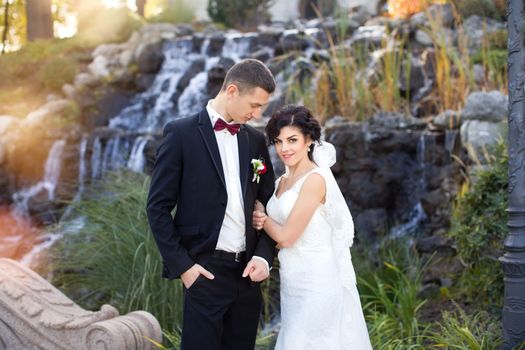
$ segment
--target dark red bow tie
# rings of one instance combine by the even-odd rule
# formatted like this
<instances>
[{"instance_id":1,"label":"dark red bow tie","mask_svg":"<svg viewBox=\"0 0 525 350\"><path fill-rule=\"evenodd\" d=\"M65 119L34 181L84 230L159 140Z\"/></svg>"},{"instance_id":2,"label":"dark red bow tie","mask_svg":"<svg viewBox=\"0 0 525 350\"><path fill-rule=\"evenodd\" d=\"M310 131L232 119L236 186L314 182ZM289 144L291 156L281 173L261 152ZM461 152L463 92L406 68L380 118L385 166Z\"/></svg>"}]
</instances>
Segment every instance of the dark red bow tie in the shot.
<instances>
[{"instance_id":1,"label":"dark red bow tie","mask_svg":"<svg viewBox=\"0 0 525 350\"><path fill-rule=\"evenodd\" d=\"M237 134L240 128L240 124L230 124L226 123L223 119L219 118L215 123L214 128L215 131L220 131L226 129L233 135Z\"/></svg>"}]
</instances>

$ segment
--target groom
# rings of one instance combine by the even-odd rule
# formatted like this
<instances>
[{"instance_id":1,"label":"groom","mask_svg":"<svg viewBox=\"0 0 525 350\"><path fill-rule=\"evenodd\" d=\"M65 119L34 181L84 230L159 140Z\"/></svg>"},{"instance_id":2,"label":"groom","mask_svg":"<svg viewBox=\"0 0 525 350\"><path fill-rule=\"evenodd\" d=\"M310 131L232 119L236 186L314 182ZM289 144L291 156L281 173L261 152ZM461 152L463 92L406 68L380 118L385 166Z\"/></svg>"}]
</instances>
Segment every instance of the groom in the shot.
<instances>
[{"instance_id":1,"label":"groom","mask_svg":"<svg viewBox=\"0 0 525 350\"><path fill-rule=\"evenodd\" d=\"M259 60L247 59L236 64L229 70L219 93L199 114L174 121L166 125L163 140L157 151L157 157L152 176L147 206L148 220L164 263L164 277L172 279L181 277L184 287L184 311L181 350L245 350L254 348L261 305L261 291L258 283L267 278L274 256L275 243L263 232L256 232L252 226L252 214L256 200L266 203L274 191L274 174L263 134L245 124L253 118L259 118L275 87L275 81L269 69ZM261 161L266 169L253 167L252 160ZM174 217L170 214L175 207Z\"/></svg>"}]
</instances>

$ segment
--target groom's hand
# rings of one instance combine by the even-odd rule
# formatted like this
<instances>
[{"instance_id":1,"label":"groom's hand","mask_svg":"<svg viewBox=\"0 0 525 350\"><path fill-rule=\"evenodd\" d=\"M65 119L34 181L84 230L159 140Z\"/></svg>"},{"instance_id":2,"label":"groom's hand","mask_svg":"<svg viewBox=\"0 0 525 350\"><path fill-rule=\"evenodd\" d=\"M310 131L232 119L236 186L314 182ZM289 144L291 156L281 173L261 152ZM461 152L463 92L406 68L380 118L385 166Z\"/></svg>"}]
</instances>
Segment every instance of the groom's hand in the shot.
<instances>
[{"instance_id":1,"label":"groom's hand","mask_svg":"<svg viewBox=\"0 0 525 350\"><path fill-rule=\"evenodd\" d=\"M181 279L185 287L188 289L190 288L200 275L202 275L207 278L210 279L214 279L214 275L200 265L199 264L195 264L189 269L183 273L181 275Z\"/></svg>"},{"instance_id":2,"label":"groom's hand","mask_svg":"<svg viewBox=\"0 0 525 350\"><path fill-rule=\"evenodd\" d=\"M248 275L253 282L260 282L267 278L269 275L267 266L261 261L257 259L252 259L248 263L244 271L243 272L242 277L247 277Z\"/></svg>"}]
</instances>

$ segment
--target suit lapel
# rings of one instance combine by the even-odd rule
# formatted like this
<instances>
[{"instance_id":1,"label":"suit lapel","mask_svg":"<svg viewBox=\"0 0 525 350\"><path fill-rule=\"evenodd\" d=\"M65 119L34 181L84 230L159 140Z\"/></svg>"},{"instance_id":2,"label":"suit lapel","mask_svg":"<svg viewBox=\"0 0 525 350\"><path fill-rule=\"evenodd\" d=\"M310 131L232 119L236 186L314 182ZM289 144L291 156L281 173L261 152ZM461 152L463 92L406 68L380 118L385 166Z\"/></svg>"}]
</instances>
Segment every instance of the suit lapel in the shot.
<instances>
[{"instance_id":1,"label":"suit lapel","mask_svg":"<svg viewBox=\"0 0 525 350\"><path fill-rule=\"evenodd\" d=\"M239 160L240 181L242 189L243 198L245 198L245 192L246 192L248 172L250 168L249 151L249 147L250 149L248 134L245 126L241 124L241 127L237 135Z\"/></svg>"},{"instance_id":2,"label":"suit lapel","mask_svg":"<svg viewBox=\"0 0 525 350\"><path fill-rule=\"evenodd\" d=\"M199 114L199 120L198 125L199 131L203 139L210 156L220 178L225 188L226 187L224 174L221 160L217 142L211 122L208 114L205 109Z\"/></svg>"}]
</instances>

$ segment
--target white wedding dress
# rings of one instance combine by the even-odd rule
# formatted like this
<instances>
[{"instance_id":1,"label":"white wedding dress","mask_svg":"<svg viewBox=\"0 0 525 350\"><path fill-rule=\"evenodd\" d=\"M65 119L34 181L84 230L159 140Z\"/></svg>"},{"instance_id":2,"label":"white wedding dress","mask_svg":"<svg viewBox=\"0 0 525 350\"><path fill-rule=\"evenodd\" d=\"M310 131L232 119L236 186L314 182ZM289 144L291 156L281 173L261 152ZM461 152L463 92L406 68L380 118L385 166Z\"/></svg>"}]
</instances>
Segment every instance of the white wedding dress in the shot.
<instances>
[{"instance_id":1,"label":"white wedding dress","mask_svg":"<svg viewBox=\"0 0 525 350\"><path fill-rule=\"evenodd\" d=\"M322 175L327 186L326 203L320 206L315 212L304 232L292 247L280 249L278 256L280 266L281 326L275 350L307 350L311 349L344 350L364 350L372 349L356 285L356 280L349 249L353 239L353 223L346 203L329 168L331 162L324 164L322 160L317 160L314 152L314 159L318 165L323 164L323 168L316 168L304 176L278 198L274 195L267 204L268 215L280 224L284 224L296 201L301 188L306 178L314 172ZM331 150L329 154L335 158L335 150ZM334 147L324 142L323 147Z\"/></svg>"}]
</instances>

